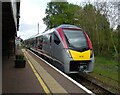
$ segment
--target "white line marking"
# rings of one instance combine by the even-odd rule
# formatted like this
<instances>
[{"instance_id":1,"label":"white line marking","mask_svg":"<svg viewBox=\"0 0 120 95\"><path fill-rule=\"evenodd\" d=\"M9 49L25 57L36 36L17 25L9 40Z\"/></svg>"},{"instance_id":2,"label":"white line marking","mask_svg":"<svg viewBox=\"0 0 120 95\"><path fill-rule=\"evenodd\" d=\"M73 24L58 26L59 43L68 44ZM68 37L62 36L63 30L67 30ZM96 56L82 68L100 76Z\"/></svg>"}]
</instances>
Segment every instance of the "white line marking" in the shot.
<instances>
[{"instance_id":1,"label":"white line marking","mask_svg":"<svg viewBox=\"0 0 120 95\"><path fill-rule=\"evenodd\" d=\"M31 51L29 49L30 52L39 58L47 64L58 72L65 77L75 84L82 89L88 93L92 95L96 95L91 91L89 90L85 87L71 78L61 71L46 61ZM34 50L34 51L38 52L35 50ZM32 48L32 50L33 50L33 49Z\"/></svg>"}]
</instances>

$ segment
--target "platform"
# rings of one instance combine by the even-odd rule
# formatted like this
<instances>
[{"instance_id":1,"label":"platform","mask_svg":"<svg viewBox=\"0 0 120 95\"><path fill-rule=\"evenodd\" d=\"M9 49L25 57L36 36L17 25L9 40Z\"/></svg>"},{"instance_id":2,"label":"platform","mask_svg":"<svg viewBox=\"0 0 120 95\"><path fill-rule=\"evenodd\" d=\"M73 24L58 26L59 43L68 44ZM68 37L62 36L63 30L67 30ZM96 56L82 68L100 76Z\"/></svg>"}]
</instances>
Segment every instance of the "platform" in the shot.
<instances>
[{"instance_id":1,"label":"platform","mask_svg":"<svg viewBox=\"0 0 120 95\"><path fill-rule=\"evenodd\" d=\"M58 71L51 66L47 64L47 62L38 57L28 50L20 50L17 52L23 52L25 56L26 60L27 63L25 68L15 68L14 66L14 62L15 58L13 55L8 61L4 61L3 68L3 93L41 93L45 94L45 95L49 93L49 95L50 95L50 93L54 94L59 93L64 93L65 95L78 94L82 94L93 93L81 85L74 82L74 81L58 70Z\"/></svg>"},{"instance_id":2,"label":"platform","mask_svg":"<svg viewBox=\"0 0 120 95\"><path fill-rule=\"evenodd\" d=\"M15 56L10 56L9 59L6 57L3 58L2 63L3 61L2 68L2 92L3 94L14 93L44 93L44 91L42 87L40 86L38 81L35 76L31 68L28 63L27 63L25 68L17 68L13 67L15 66L14 64ZM21 50L16 51L20 53L21 53Z\"/></svg>"}]
</instances>

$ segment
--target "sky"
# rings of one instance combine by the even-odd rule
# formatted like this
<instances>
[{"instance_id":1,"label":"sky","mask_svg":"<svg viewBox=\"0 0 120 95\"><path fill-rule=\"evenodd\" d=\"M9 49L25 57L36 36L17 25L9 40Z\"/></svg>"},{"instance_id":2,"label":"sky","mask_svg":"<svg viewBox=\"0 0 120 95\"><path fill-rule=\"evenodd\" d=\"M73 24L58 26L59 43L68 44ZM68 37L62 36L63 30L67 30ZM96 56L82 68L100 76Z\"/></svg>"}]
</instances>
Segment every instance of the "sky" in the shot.
<instances>
[{"instance_id":1,"label":"sky","mask_svg":"<svg viewBox=\"0 0 120 95\"><path fill-rule=\"evenodd\" d=\"M47 6L47 3L51 1L52 0L21 0L20 7L20 20L19 25L20 23L19 30L18 32L17 30L17 36L21 37L24 40L30 38L32 36L36 35L38 32L38 22L39 24L39 33L43 33L41 32L45 31L46 27L46 25L44 24L42 19L46 16L45 14L45 10ZM67 2L75 4L78 4L79 6L80 3L84 1L85 0L67 0ZM92 1L95 2L95 0L91 0ZM91 1L89 0L87 0L85 1ZM103 1L105 0L101 0Z\"/></svg>"},{"instance_id":2,"label":"sky","mask_svg":"<svg viewBox=\"0 0 120 95\"><path fill-rule=\"evenodd\" d=\"M43 33L41 32L45 31L46 27L46 25L44 24L42 19L46 16L45 14L45 10L47 6L47 3L51 1L52 0L21 0L20 7L20 20L19 25L20 23L19 30L18 32L17 30L17 36L21 37L24 41L26 39L37 34L38 32L38 22L39 24L39 33ZM75 4L78 4L79 5L82 0L67 0L67 2Z\"/></svg>"}]
</instances>

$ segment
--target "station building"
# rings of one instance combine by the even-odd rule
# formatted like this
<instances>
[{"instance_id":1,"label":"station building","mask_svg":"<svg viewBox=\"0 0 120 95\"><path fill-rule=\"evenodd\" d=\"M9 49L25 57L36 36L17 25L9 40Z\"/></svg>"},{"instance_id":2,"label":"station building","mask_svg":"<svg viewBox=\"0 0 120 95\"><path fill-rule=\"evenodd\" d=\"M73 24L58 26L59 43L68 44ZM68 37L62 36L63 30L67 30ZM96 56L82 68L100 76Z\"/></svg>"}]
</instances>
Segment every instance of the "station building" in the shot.
<instances>
[{"instance_id":1,"label":"station building","mask_svg":"<svg viewBox=\"0 0 120 95\"><path fill-rule=\"evenodd\" d=\"M7 57L9 58L10 55L14 55L15 53L15 39L17 36L17 31L19 30L19 26L20 10L20 0L4 0L1 2L2 6L2 57L8 56Z\"/></svg>"}]
</instances>

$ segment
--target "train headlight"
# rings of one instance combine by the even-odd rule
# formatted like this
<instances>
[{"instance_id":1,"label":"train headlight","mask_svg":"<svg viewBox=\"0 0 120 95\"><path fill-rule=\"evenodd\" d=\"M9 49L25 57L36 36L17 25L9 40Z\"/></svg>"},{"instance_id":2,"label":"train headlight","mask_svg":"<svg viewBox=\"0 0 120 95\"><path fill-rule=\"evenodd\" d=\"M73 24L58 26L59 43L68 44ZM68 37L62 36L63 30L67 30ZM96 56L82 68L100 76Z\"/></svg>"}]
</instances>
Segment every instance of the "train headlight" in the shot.
<instances>
[{"instance_id":1,"label":"train headlight","mask_svg":"<svg viewBox=\"0 0 120 95\"><path fill-rule=\"evenodd\" d=\"M69 57L72 58L72 57L68 49L66 49L66 51Z\"/></svg>"}]
</instances>

